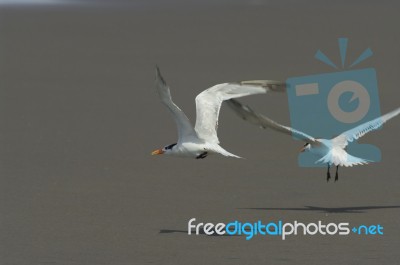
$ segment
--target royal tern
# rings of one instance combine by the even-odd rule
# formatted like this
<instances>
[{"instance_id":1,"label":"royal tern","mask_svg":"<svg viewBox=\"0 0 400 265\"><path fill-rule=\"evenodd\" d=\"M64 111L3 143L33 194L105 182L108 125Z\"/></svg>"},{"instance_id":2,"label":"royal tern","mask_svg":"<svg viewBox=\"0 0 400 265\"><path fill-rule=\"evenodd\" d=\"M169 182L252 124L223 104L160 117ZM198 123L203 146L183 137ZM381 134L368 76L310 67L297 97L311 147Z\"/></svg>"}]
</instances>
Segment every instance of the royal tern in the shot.
<instances>
[{"instance_id":1,"label":"royal tern","mask_svg":"<svg viewBox=\"0 0 400 265\"><path fill-rule=\"evenodd\" d=\"M255 113L249 106L245 106L236 100L231 99L227 102L230 108L234 110L240 117L249 122L265 128L269 128L292 136L297 139L306 142L300 152L309 151L321 158L314 163L326 163L328 167L327 172L327 182L331 178L330 173L330 167L335 164L336 168L335 181L338 180L338 166L352 167L354 165L359 165L366 164L371 161L350 155L346 152L346 148L349 143L360 138L369 132L378 129L386 122L400 113L400 107L382 116L357 126L354 128L346 131L334 138L330 139L317 139L307 134L290 127L282 125L261 114Z\"/></svg>"},{"instance_id":2,"label":"royal tern","mask_svg":"<svg viewBox=\"0 0 400 265\"><path fill-rule=\"evenodd\" d=\"M279 90L284 89L284 83L278 81L258 80L219 84L207 89L196 96L196 123L194 129L189 120L182 110L172 101L169 88L161 74L159 68L156 66L156 89L162 102L168 109L171 113L177 125L178 137L177 143L168 145L151 153L153 155L163 154L201 159L212 153L218 153L225 156L241 158L223 149L219 144L217 134L218 118L221 105L224 100L256 94L260 94L265 93L269 90Z\"/></svg>"}]
</instances>

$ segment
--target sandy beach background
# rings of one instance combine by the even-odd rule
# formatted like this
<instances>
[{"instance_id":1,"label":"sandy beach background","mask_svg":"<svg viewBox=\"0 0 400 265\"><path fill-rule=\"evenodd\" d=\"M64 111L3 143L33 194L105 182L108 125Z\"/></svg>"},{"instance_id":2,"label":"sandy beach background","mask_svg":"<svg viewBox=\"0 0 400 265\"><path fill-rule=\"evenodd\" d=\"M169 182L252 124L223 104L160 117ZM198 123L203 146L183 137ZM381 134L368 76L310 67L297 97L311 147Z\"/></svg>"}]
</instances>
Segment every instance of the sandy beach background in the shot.
<instances>
[{"instance_id":1,"label":"sandy beach background","mask_svg":"<svg viewBox=\"0 0 400 265\"><path fill-rule=\"evenodd\" d=\"M74 4L20 6L0 5L0 136L1 182L0 263L24 265L47 264L77 265L104 264L345 264L396 264L400 258L400 157L399 146L400 118L394 119L380 131L365 136L361 141L379 146L383 155L382 162L360 167L341 169L339 183L326 183L325 169L297 167L297 153L302 144L275 132L259 129L238 119L226 106L221 109L219 132L221 145L229 151L245 158L241 160L212 156L200 161L150 155L151 150L176 142L175 125L166 109L161 105L154 89L154 68L157 63L171 88L172 97L194 123L195 115L194 97L203 90L220 82L255 79L271 79L284 80L289 77L329 72L333 69L312 58L319 48L339 62L338 37L349 37L348 59L353 60L368 46L375 54L358 67L374 67L377 72L382 114L400 106L399 72L400 66L399 4L388 1L341 1L332 3L285 1L250 1L189 3L152 1L144 4L122 1L97 3L91 0L84 5ZM277 237L256 237L249 241L242 237L187 235L187 221L193 217L202 222L256 221L349 222L353 224L380 224L385 227L383 236L293 236L284 241ZM258 110L285 124L290 124L286 94L269 94L242 99Z\"/></svg>"}]
</instances>

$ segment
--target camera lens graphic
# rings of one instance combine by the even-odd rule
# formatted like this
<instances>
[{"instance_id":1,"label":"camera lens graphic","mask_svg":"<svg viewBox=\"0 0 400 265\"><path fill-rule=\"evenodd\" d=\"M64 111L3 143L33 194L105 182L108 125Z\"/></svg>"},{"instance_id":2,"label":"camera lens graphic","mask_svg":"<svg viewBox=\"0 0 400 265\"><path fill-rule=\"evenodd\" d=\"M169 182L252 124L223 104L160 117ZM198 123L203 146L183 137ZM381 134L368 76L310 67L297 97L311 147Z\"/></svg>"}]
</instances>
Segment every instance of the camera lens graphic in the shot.
<instances>
[{"instance_id":1,"label":"camera lens graphic","mask_svg":"<svg viewBox=\"0 0 400 265\"><path fill-rule=\"evenodd\" d=\"M337 83L333 88L332 88L328 96L327 103L329 111L334 118L339 121L343 123L354 123L359 121L365 117L369 110L370 106L370 97L368 92L364 86L357 82L348 80ZM358 107L353 111L348 112L343 110L340 106L339 101L342 94L348 92L354 93L353 95L349 102L349 103L357 99L359 100Z\"/></svg>"}]
</instances>

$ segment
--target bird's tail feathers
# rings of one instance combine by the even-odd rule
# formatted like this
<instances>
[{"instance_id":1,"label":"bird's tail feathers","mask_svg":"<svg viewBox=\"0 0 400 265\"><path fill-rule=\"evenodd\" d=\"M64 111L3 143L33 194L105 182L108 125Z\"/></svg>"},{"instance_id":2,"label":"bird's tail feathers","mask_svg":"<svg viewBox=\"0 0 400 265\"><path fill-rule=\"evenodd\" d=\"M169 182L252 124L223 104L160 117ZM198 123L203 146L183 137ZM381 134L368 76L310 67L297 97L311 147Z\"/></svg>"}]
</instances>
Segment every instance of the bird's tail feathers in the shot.
<instances>
[{"instance_id":1,"label":"bird's tail feathers","mask_svg":"<svg viewBox=\"0 0 400 265\"><path fill-rule=\"evenodd\" d=\"M229 152L222 148L223 147L218 146L218 148L213 148L213 152L214 150L215 152L225 156L227 157L242 158L242 157L236 155Z\"/></svg>"},{"instance_id":2,"label":"bird's tail feathers","mask_svg":"<svg viewBox=\"0 0 400 265\"><path fill-rule=\"evenodd\" d=\"M362 165L367 164L373 161L353 156L347 153L346 154L345 156L341 157L333 155L331 151L329 153L320 159L315 162L316 163L329 164L337 166L351 167L355 165Z\"/></svg>"}]
</instances>

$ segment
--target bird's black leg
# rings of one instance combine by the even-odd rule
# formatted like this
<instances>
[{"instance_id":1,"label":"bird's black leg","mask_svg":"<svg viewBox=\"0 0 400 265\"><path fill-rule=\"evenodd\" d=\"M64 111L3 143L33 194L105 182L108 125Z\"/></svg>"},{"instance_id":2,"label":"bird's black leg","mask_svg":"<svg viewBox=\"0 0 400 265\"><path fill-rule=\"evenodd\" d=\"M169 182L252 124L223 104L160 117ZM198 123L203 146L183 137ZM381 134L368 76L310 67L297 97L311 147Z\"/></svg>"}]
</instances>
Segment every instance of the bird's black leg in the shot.
<instances>
[{"instance_id":1,"label":"bird's black leg","mask_svg":"<svg viewBox=\"0 0 400 265\"><path fill-rule=\"evenodd\" d=\"M327 181L328 183L331 177L330 174L330 165L328 162L327 175Z\"/></svg>"},{"instance_id":2,"label":"bird's black leg","mask_svg":"<svg viewBox=\"0 0 400 265\"><path fill-rule=\"evenodd\" d=\"M207 157L208 153L206 152L204 152L202 153L195 158L198 159L205 159L203 158Z\"/></svg>"},{"instance_id":3,"label":"bird's black leg","mask_svg":"<svg viewBox=\"0 0 400 265\"><path fill-rule=\"evenodd\" d=\"M336 171L335 178L335 182L338 181L338 170L339 166L336 166Z\"/></svg>"}]
</instances>

